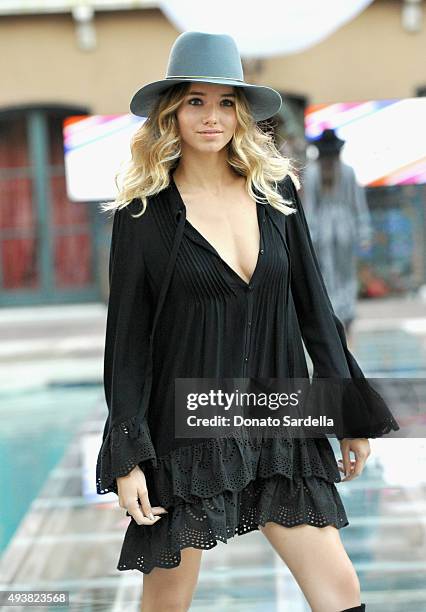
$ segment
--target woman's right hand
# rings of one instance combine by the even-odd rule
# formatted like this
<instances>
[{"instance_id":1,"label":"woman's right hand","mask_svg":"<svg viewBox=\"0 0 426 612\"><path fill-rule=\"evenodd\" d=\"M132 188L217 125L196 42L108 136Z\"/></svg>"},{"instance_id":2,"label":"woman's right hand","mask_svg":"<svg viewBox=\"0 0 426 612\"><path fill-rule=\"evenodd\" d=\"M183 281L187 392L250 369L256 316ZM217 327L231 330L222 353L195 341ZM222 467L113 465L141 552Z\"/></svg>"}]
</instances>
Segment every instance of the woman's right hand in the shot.
<instances>
[{"instance_id":1,"label":"woman's right hand","mask_svg":"<svg viewBox=\"0 0 426 612\"><path fill-rule=\"evenodd\" d=\"M153 516L167 513L166 509L160 506L151 507L144 473L137 464L126 476L116 478L119 498L119 506L127 510L134 519L138 525L154 525L162 516ZM138 499L140 500L141 506L139 506Z\"/></svg>"}]
</instances>

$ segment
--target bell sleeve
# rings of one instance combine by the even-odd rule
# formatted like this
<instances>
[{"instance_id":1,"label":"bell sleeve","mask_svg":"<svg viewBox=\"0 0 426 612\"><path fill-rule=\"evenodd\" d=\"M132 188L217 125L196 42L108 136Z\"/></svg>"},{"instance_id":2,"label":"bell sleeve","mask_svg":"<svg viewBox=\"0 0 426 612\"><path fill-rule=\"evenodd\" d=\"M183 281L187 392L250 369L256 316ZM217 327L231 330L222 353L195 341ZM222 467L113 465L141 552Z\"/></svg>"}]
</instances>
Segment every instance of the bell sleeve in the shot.
<instances>
[{"instance_id":1,"label":"bell sleeve","mask_svg":"<svg viewBox=\"0 0 426 612\"><path fill-rule=\"evenodd\" d=\"M127 475L138 463L143 470L143 462L157 458L148 427L145 407L142 403L149 349L152 314L152 301L146 277L145 265L138 232L140 220L131 217L130 205L122 209L116 209L113 220L109 264L109 294L105 341L103 383L108 413L104 428L101 447L98 456L96 468L96 485L98 494L105 494L112 491L118 494L116 478Z\"/></svg>"},{"instance_id":2,"label":"bell sleeve","mask_svg":"<svg viewBox=\"0 0 426 612\"><path fill-rule=\"evenodd\" d=\"M303 340L313 364L313 382L317 379L333 379L333 381L319 381L320 395L325 406L330 408L335 421L334 433L339 440L346 438L373 438L382 436L393 430L399 430L399 426L382 397L370 385L354 357L348 348L343 324L334 311L326 289L312 241L304 210L295 186L290 176L286 176L280 184L283 197L292 202L297 211L285 217L287 243L290 255L290 292L293 299ZM339 391L336 395L336 383Z\"/></svg>"}]
</instances>

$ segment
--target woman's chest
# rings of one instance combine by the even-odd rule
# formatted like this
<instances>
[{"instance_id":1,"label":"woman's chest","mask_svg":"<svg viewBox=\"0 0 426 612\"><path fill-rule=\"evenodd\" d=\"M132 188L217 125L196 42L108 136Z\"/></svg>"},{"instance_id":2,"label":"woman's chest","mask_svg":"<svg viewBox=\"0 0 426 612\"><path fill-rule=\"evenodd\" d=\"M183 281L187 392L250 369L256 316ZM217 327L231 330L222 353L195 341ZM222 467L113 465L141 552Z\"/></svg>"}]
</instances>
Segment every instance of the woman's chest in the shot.
<instances>
[{"instance_id":1,"label":"woman's chest","mask_svg":"<svg viewBox=\"0 0 426 612\"><path fill-rule=\"evenodd\" d=\"M265 296L272 286L278 294L289 280L290 255L287 245L284 215L265 203L253 202L255 216L245 220L245 229L241 232L233 229L238 226L232 222L232 232L225 241L221 242L220 229L212 234L206 234L211 225L195 227L195 223L202 222L194 213L194 209L187 210L177 191L169 188L152 200L140 226L140 256L144 261L147 282L155 304L166 285L167 299L179 300L182 304L210 300L219 301L233 296L250 294L253 290L262 289ZM251 259L233 260L226 248L229 239L238 254L250 251ZM240 262L250 265L250 269L237 267ZM192 224L187 217L186 212L191 215Z\"/></svg>"},{"instance_id":2,"label":"woman's chest","mask_svg":"<svg viewBox=\"0 0 426 612\"><path fill-rule=\"evenodd\" d=\"M273 295L283 296L288 278L289 264L286 250L277 230L265 210L258 210L259 241L256 251L256 260L250 278L245 278L232 260L226 261L222 254L190 223L186 221L167 294L167 301L173 304L177 311L183 312L186 307L211 305L214 310L220 304L245 304L246 300L259 297L266 300L271 299ZM147 271L154 297L158 297L165 274L165 267L171 248L171 241L156 243L155 249L145 254Z\"/></svg>"},{"instance_id":3,"label":"woman's chest","mask_svg":"<svg viewBox=\"0 0 426 612\"><path fill-rule=\"evenodd\" d=\"M252 278L257 265L261 248L262 237L261 216L258 205L246 193L233 201L229 199L220 201L213 198L196 202L186 199L186 224L188 232L210 247L214 254L224 262L243 280L248 284Z\"/></svg>"}]
</instances>

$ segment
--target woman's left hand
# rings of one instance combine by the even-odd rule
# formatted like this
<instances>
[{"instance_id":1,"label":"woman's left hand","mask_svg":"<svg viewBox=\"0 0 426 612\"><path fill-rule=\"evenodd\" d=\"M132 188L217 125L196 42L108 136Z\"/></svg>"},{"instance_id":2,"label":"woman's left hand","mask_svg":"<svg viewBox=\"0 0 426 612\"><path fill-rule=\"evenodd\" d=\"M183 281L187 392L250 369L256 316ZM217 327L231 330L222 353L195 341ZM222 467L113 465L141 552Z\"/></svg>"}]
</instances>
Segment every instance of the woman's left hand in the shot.
<instances>
[{"instance_id":1,"label":"woman's left hand","mask_svg":"<svg viewBox=\"0 0 426 612\"><path fill-rule=\"evenodd\" d=\"M345 438L339 441L342 453L342 459L338 460L338 466L340 471L344 473L346 477L341 480L342 482L351 480L360 475L371 452L370 445L368 438L359 438L353 439ZM355 460L351 460L350 455L351 450L355 455Z\"/></svg>"}]
</instances>

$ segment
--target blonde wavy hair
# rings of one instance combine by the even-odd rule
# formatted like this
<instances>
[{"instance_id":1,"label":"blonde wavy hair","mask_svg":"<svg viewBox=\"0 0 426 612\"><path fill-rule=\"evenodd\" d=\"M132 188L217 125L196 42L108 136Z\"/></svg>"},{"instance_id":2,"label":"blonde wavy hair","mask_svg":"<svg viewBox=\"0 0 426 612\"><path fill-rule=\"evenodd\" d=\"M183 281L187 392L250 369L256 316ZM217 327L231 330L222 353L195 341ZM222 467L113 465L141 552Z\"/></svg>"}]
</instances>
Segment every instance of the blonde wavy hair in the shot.
<instances>
[{"instance_id":1,"label":"blonde wavy hair","mask_svg":"<svg viewBox=\"0 0 426 612\"><path fill-rule=\"evenodd\" d=\"M142 206L141 212L133 217L140 217L146 210L148 198L168 187L170 180L170 173L177 165L181 156L181 142L176 112L193 83L180 83L171 87L161 94L150 114L131 139L131 158L126 167L118 172L115 178L118 194L114 202L101 202L100 207L103 212L124 208L134 199L140 199ZM278 182L290 175L298 190L300 185L296 169L290 159L283 156L275 146L272 133L267 133L260 128L253 119L248 101L244 93L239 87L234 87L237 125L234 135L227 146L229 165L240 175L246 177L246 188L249 195L256 201L267 201L286 216L295 212L294 204L282 197L277 188ZM255 194L254 188L261 194L260 200Z\"/></svg>"}]
</instances>

